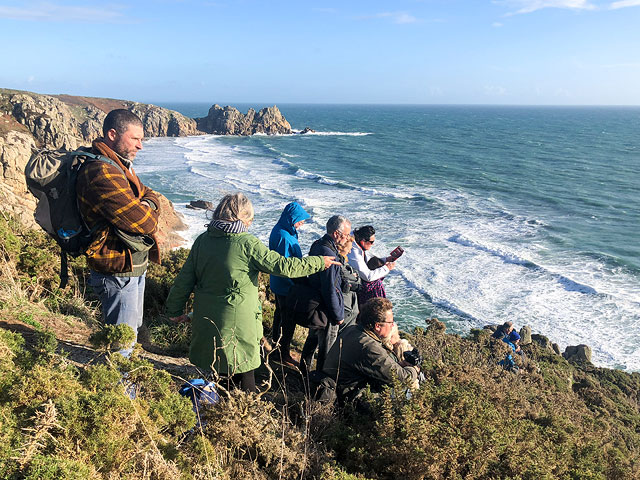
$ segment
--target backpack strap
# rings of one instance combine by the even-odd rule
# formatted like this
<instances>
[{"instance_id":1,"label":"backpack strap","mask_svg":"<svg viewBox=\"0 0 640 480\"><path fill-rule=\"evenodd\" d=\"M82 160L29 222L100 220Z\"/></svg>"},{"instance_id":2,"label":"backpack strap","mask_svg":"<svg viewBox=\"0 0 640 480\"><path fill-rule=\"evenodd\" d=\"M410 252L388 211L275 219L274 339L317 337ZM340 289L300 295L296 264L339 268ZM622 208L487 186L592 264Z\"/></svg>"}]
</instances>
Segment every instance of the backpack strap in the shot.
<instances>
[{"instance_id":1,"label":"backpack strap","mask_svg":"<svg viewBox=\"0 0 640 480\"><path fill-rule=\"evenodd\" d=\"M97 155L88 151L78 150L80 151L68 152L73 157L86 157L85 161L77 167L78 171L86 161L101 161L117 167L119 170L123 170L117 163L105 156L101 155ZM68 257L66 252L61 249L61 256L60 282L59 289L62 290L67 286L69 278L68 265ZM80 217L86 228L89 230L83 218L79 208L77 209L80 214ZM90 230L92 235L99 225Z\"/></svg>"},{"instance_id":2,"label":"backpack strap","mask_svg":"<svg viewBox=\"0 0 640 480\"><path fill-rule=\"evenodd\" d=\"M76 157L86 157L90 161L101 161L116 167L121 170L123 169L115 162L104 155L96 154L88 151L80 150L78 151L70 152L70 155Z\"/></svg>"},{"instance_id":3,"label":"backpack strap","mask_svg":"<svg viewBox=\"0 0 640 480\"><path fill-rule=\"evenodd\" d=\"M65 289L68 283L69 276L68 269L68 262L67 253L61 249L61 257L60 255L61 260L60 281L59 289L61 290Z\"/></svg>"}]
</instances>

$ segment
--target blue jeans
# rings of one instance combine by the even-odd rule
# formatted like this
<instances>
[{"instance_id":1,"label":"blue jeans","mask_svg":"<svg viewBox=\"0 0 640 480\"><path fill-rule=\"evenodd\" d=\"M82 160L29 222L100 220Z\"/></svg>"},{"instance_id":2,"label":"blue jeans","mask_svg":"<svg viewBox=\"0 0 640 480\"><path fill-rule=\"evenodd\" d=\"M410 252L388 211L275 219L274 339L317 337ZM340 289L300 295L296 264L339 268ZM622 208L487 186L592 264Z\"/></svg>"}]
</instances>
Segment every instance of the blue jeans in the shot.
<instances>
[{"instance_id":1,"label":"blue jeans","mask_svg":"<svg viewBox=\"0 0 640 480\"><path fill-rule=\"evenodd\" d=\"M137 337L137 333L143 322L143 308L146 273L137 277L119 277L101 273L90 270L89 284L98 296L102 304L102 311L105 323L110 325L125 324L130 326L135 333L134 341L131 347L119 351L123 356L128 357L131 353Z\"/></svg>"}]
</instances>

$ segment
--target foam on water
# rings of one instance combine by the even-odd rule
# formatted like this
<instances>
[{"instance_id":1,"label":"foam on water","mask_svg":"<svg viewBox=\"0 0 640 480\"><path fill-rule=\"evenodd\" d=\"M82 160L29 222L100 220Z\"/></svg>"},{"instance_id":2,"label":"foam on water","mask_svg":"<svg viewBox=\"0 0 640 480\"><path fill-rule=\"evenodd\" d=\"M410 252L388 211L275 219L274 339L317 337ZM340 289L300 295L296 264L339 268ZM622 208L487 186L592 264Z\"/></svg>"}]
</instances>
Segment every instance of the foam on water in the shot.
<instances>
[{"instance_id":1,"label":"foam on water","mask_svg":"<svg viewBox=\"0 0 640 480\"><path fill-rule=\"evenodd\" d=\"M307 251L312 241L322 235L326 218L339 212L351 219L354 226L373 223L378 231L374 253L384 256L398 244L407 251L384 282L401 324L406 327L423 324L425 317L434 315L445 320L452 331L465 334L469 328L512 320L518 325L527 324L536 332L545 334L562 347L584 343L592 346L594 364L640 370L640 289L634 276L604 260L580 255L575 251L549 250L552 237L548 219L523 211L513 211L496 200L440 185L411 182L391 189L384 185L366 186L351 178L338 178L303 162L305 157L281 152L270 144L261 149L254 139L203 136L174 139L156 139L147 142L135 165L144 181L168 196L190 224L188 244L204 229L204 212L185 209L189 199L215 200L223 192L238 190L249 193L256 209L256 220L250 231L265 241L283 206L291 200L298 200L314 218L302 229L300 238L303 251ZM298 135L294 141L304 141L305 135Z\"/></svg>"}]
</instances>

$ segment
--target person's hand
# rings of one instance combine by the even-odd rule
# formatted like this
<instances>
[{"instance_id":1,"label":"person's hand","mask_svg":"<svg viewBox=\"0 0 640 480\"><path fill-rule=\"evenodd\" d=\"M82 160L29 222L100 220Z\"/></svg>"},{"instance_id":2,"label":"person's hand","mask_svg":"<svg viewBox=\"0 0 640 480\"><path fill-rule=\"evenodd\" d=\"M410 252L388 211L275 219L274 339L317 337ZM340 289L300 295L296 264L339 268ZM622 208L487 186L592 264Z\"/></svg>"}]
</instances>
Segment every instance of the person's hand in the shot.
<instances>
[{"instance_id":1,"label":"person's hand","mask_svg":"<svg viewBox=\"0 0 640 480\"><path fill-rule=\"evenodd\" d=\"M336 325L340 325L344 323L344 319L342 320L340 320L339 323L338 321Z\"/></svg>"},{"instance_id":2,"label":"person's hand","mask_svg":"<svg viewBox=\"0 0 640 480\"><path fill-rule=\"evenodd\" d=\"M388 262L385 264L389 270L390 271L394 269L395 267L395 261L393 262Z\"/></svg>"},{"instance_id":3,"label":"person's hand","mask_svg":"<svg viewBox=\"0 0 640 480\"><path fill-rule=\"evenodd\" d=\"M337 261L335 261L335 257L331 256L323 256L324 261L325 269L327 269L334 265L341 265L341 263Z\"/></svg>"},{"instance_id":4,"label":"person's hand","mask_svg":"<svg viewBox=\"0 0 640 480\"><path fill-rule=\"evenodd\" d=\"M172 322L180 324L181 323L187 323L191 321L191 319L187 314L183 314L183 315L176 317L171 317L169 318Z\"/></svg>"}]
</instances>

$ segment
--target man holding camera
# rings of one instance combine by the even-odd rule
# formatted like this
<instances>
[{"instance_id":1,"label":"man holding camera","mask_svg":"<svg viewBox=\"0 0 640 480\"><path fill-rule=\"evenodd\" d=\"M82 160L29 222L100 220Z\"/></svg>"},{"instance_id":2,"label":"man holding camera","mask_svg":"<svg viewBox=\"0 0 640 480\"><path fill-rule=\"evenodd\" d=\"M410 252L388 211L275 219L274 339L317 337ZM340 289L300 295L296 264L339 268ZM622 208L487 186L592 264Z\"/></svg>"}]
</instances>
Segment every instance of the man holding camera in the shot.
<instances>
[{"instance_id":1,"label":"man holding camera","mask_svg":"<svg viewBox=\"0 0 640 480\"><path fill-rule=\"evenodd\" d=\"M394 378L413 385L419 376L419 356L410 364L411 359L398 359L388 348L383 341L390 336L394 322L391 302L385 298L373 298L362 307L358 325L346 328L331 348L325 361L323 372L336 382L336 392L339 399L348 400L356 397L368 384L373 392L380 392L385 385L392 385Z\"/></svg>"}]
</instances>

